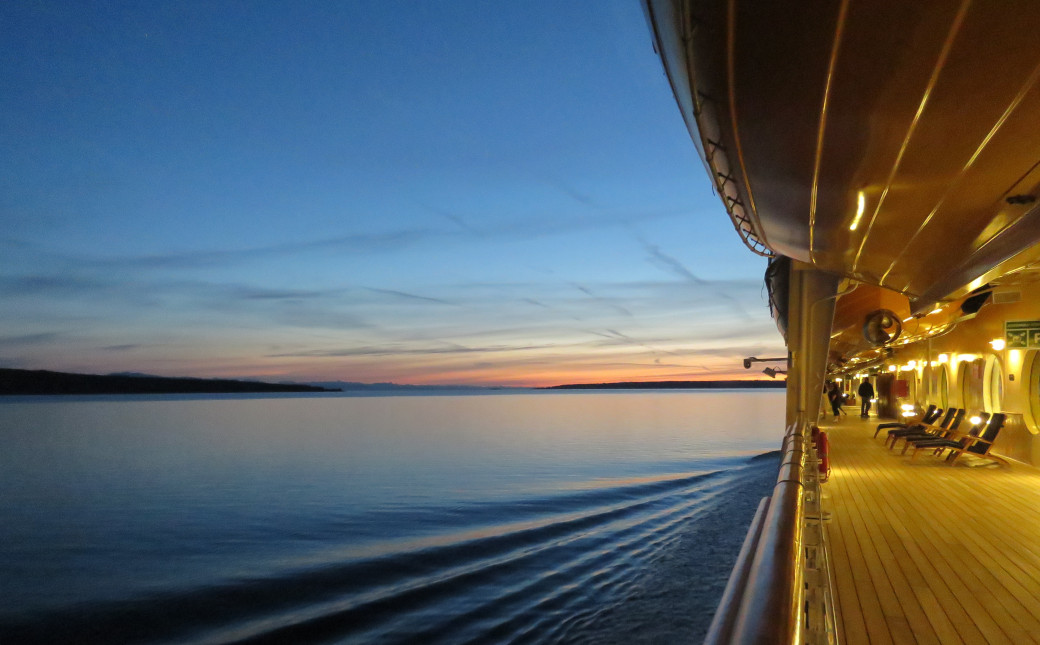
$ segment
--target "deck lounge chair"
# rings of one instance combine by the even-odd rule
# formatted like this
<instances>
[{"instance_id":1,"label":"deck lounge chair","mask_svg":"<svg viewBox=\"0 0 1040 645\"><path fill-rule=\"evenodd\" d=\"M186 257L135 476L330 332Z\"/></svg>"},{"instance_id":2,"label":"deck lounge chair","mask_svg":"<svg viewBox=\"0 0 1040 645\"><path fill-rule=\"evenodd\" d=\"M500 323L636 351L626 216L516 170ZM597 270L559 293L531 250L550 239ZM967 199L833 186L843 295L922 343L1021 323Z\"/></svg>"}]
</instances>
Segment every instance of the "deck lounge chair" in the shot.
<instances>
[{"instance_id":1,"label":"deck lounge chair","mask_svg":"<svg viewBox=\"0 0 1040 645\"><path fill-rule=\"evenodd\" d=\"M961 455L966 455L988 459L1003 465L1009 465L1006 459L989 453L994 441L1005 423L1006 415L1002 413L995 413L987 422L980 424L983 432L970 435L958 436L947 440L941 448L951 451L945 460L951 466Z\"/></svg>"},{"instance_id":2,"label":"deck lounge chair","mask_svg":"<svg viewBox=\"0 0 1040 645\"><path fill-rule=\"evenodd\" d=\"M876 438L880 431L884 429L892 430L893 429L904 429L921 424L932 424L941 414L943 409L938 409L936 405L931 404L921 416L915 419L910 419L899 422L888 422L879 424L875 432L874 437Z\"/></svg>"},{"instance_id":3,"label":"deck lounge chair","mask_svg":"<svg viewBox=\"0 0 1040 645\"><path fill-rule=\"evenodd\" d=\"M979 416L979 423L974 423L967 433L959 433L954 429L949 429L943 438L926 438L908 441L908 445L912 444L914 448L911 459L915 459L919 450L926 449L931 449L934 455L939 455L948 449L965 447L978 438L989 423L990 417L989 413L982 412Z\"/></svg>"},{"instance_id":4,"label":"deck lounge chair","mask_svg":"<svg viewBox=\"0 0 1040 645\"><path fill-rule=\"evenodd\" d=\"M889 431L889 448L893 449L899 440L913 440L944 437L948 432L957 430L967 411L963 409L948 408L939 423L921 424L905 429L895 429ZM906 450L908 444L904 445L903 454Z\"/></svg>"}]
</instances>

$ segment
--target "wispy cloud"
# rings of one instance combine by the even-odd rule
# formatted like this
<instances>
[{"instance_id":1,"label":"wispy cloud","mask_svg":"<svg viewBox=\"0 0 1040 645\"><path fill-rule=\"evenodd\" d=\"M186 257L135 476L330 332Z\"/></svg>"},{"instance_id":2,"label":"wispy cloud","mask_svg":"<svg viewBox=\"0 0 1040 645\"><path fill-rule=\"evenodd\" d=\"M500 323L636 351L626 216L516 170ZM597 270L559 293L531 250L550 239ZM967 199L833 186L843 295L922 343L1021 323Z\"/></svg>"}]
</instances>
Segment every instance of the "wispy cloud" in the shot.
<instances>
[{"instance_id":1,"label":"wispy cloud","mask_svg":"<svg viewBox=\"0 0 1040 645\"><path fill-rule=\"evenodd\" d=\"M36 274L38 275L0 276L0 294L8 297L58 295L63 295L110 289L117 285L113 281L84 276L72 275L58 275Z\"/></svg>"},{"instance_id":2,"label":"wispy cloud","mask_svg":"<svg viewBox=\"0 0 1040 645\"><path fill-rule=\"evenodd\" d=\"M632 312L628 309L608 299L601 297L595 293L589 288L580 284L571 282L571 286L583 293L596 302L617 312L624 316L629 317L633 316Z\"/></svg>"},{"instance_id":3,"label":"wispy cloud","mask_svg":"<svg viewBox=\"0 0 1040 645\"><path fill-rule=\"evenodd\" d=\"M406 299L452 306L457 306L456 304L442 299L424 296L396 290L367 287L365 289L371 292Z\"/></svg>"},{"instance_id":4,"label":"wispy cloud","mask_svg":"<svg viewBox=\"0 0 1040 645\"><path fill-rule=\"evenodd\" d=\"M651 244L640 238L639 239L645 250L649 253L651 262L663 269L679 277L697 284L706 284L706 281L697 276L691 271L680 261L664 252L656 245Z\"/></svg>"},{"instance_id":5,"label":"wispy cloud","mask_svg":"<svg viewBox=\"0 0 1040 645\"><path fill-rule=\"evenodd\" d=\"M704 286L710 284L710 282L698 276L677 259L661 250L659 246L652 244L637 236L637 238L649 255L651 263L657 266L665 271L693 284ZM752 320L751 316L741 301L725 291L720 289L714 292L715 297L727 302L732 311L745 320Z\"/></svg>"},{"instance_id":6,"label":"wispy cloud","mask_svg":"<svg viewBox=\"0 0 1040 645\"><path fill-rule=\"evenodd\" d=\"M7 345L12 346L50 343L58 339L60 334L53 332L38 333L17 335L0 336L0 345Z\"/></svg>"},{"instance_id":7,"label":"wispy cloud","mask_svg":"<svg viewBox=\"0 0 1040 645\"><path fill-rule=\"evenodd\" d=\"M243 248L209 249L196 249L154 254L100 256L59 252L24 240L5 240L3 244L25 251L31 252L37 262L63 267L63 271L94 269L108 271L127 269L140 271L190 269L208 269L315 253L374 254L399 251L423 242L449 236L448 231L426 228L407 228L394 231L371 233L357 233L326 238L280 243Z\"/></svg>"},{"instance_id":8,"label":"wispy cloud","mask_svg":"<svg viewBox=\"0 0 1040 645\"><path fill-rule=\"evenodd\" d=\"M339 357L384 356L413 356L436 355L469 354L489 354L528 351L557 348L556 344L532 345L468 347L454 344L445 344L444 346L422 347L394 346L368 346L334 349L321 349L271 354L266 355L273 358L284 357L322 357L326 358Z\"/></svg>"},{"instance_id":9,"label":"wispy cloud","mask_svg":"<svg viewBox=\"0 0 1040 645\"><path fill-rule=\"evenodd\" d=\"M576 189L571 185L557 176L549 173L538 173L533 173L543 182L568 197L579 203L593 208L600 209L601 205L599 204L587 194Z\"/></svg>"},{"instance_id":10,"label":"wispy cloud","mask_svg":"<svg viewBox=\"0 0 1040 645\"><path fill-rule=\"evenodd\" d=\"M274 289L242 285L228 285L222 289L227 296L238 299L267 301L268 300L305 300L321 298L338 293L342 293L343 290L315 290L293 289Z\"/></svg>"}]
</instances>

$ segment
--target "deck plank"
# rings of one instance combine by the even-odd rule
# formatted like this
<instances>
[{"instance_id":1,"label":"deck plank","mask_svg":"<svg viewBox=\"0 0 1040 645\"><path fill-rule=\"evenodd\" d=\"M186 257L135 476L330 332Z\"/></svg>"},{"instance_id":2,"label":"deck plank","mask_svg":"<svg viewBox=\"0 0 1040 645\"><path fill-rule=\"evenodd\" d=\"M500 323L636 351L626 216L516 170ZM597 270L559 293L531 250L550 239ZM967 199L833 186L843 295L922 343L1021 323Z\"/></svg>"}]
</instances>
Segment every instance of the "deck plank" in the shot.
<instances>
[{"instance_id":1,"label":"deck plank","mask_svg":"<svg viewBox=\"0 0 1040 645\"><path fill-rule=\"evenodd\" d=\"M878 420L863 421L853 416L819 424L830 436L832 477L824 486L824 506L832 518L827 527L842 624L838 627L843 643L1040 643L1040 469L1015 463L1010 467L972 467L982 461L969 460L950 467L943 460L922 452L915 460L885 448L882 436L872 438Z\"/></svg>"}]
</instances>

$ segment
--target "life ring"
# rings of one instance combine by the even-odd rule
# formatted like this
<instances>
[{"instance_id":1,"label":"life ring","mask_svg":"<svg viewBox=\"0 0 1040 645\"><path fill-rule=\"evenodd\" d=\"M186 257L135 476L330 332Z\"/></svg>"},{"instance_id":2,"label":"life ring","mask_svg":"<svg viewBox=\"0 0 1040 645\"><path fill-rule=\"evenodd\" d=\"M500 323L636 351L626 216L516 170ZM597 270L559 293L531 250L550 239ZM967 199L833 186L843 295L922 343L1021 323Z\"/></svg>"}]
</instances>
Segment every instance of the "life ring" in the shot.
<instances>
[{"instance_id":1,"label":"life ring","mask_svg":"<svg viewBox=\"0 0 1040 645\"><path fill-rule=\"evenodd\" d=\"M820 480L824 482L828 481L830 473L829 452L829 444L826 432L820 431L816 438L816 444L819 461L819 470Z\"/></svg>"}]
</instances>

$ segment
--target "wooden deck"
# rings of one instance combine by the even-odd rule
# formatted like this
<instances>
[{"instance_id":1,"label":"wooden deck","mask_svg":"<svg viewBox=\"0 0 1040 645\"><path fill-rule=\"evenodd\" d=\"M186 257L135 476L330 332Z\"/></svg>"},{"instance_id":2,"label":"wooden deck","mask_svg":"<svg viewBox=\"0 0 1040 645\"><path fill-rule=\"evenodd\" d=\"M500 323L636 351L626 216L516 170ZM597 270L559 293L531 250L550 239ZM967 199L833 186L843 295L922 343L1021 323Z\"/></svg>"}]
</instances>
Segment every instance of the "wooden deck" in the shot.
<instances>
[{"instance_id":1,"label":"wooden deck","mask_svg":"<svg viewBox=\"0 0 1040 645\"><path fill-rule=\"evenodd\" d=\"M820 423L830 438L832 475L824 487L824 510L831 512L828 528L836 586L840 636L843 643L1040 643L1040 469L1015 463L1009 468L990 465L969 468L966 463L948 467L943 460L921 453L915 461L885 447L882 437L871 438L879 420L862 421L851 408L839 423ZM970 465L991 463L965 459Z\"/></svg>"}]
</instances>

